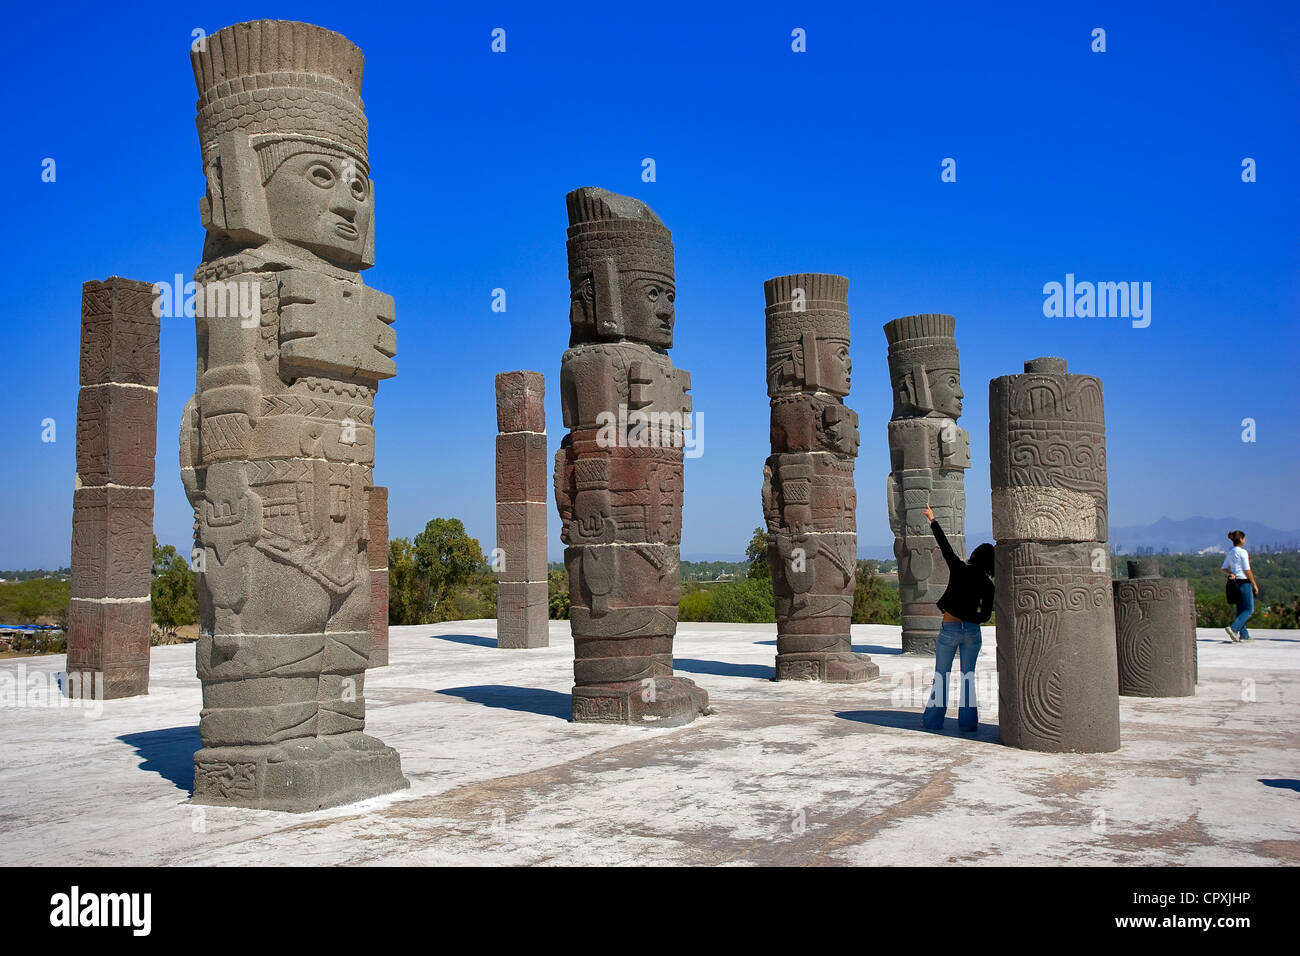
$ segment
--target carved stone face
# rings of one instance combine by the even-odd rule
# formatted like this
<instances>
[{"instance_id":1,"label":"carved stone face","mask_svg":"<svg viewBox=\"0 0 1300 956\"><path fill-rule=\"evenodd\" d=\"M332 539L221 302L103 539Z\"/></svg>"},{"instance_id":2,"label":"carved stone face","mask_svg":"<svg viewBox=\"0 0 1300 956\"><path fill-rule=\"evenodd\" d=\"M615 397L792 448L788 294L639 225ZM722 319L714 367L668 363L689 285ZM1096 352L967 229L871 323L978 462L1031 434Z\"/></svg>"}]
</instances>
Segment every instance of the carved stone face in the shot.
<instances>
[{"instance_id":1,"label":"carved stone face","mask_svg":"<svg viewBox=\"0 0 1300 956\"><path fill-rule=\"evenodd\" d=\"M675 318L675 284L665 277L653 275L624 274L621 278L622 306L625 338L649 344L654 347L667 349L672 347Z\"/></svg>"},{"instance_id":2,"label":"carved stone face","mask_svg":"<svg viewBox=\"0 0 1300 956\"><path fill-rule=\"evenodd\" d=\"M848 343L842 340L830 339L818 339L817 343L818 357L818 369L820 373L822 389L835 395L844 396L849 395L851 380L851 362Z\"/></svg>"},{"instance_id":3,"label":"carved stone face","mask_svg":"<svg viewBox=\"0 0 1300 956\"><path fill-rule=\"evenodd\" d=\"M278 167L265 187L272 231L275 237L297 245L337 264L354 265L360 261L370 226L372 211L370 182L364 172L351 161L321 153L305 152L289 157Z\"/></svg>"},{"instance_id":4,"label":"carved stone face","mask_svg":"<svg viewBox=\"0 0 1300 956\"><path fill-rule=\"evenodd\" d=\"M962 410L962 401L964 394L961 388L959 372L955 369L938 369L930 372L929 376L931 396L935 411L953 418L959 417Z\"/></svg>"}]
</instances>

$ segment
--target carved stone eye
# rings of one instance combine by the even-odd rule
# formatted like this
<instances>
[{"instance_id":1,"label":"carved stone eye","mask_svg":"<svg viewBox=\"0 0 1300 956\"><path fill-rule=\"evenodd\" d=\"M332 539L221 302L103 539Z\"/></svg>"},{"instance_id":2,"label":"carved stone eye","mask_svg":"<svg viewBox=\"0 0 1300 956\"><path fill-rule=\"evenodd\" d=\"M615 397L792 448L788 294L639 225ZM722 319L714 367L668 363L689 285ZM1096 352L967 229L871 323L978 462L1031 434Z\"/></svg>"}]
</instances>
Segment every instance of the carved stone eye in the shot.
<instances>
[{"instance_id":1,"label":"carved stone eye","mask_svg":"<svg viewBox=\"0 0 1300 956\"><path fill-rule=\"evenodd\" d=\"M358 202L364 202L368 199L369 185L367 180L358 174L351 179L349 186L352 197Z\"/></svg>"},{"instance_id":2,"label":"carved stone eye","mask_svg":"<svg viewBox=\"0 0 1300 956\"><path fill-rule=\"evenodd\" d=\"M309 180L315 185L324 189L329 189L334 185L335 175L332 169L324 163L317 162L310 165L306 173Z\"/></svg>"},{"instance_id":3,"label":"carved stone eye","mask_svg":"<svg viewBox=\"0 0 1300 956\"><path fill-rule=\"evenodd\" d=\"M650 286L646 292L647 298L651 303L656 302L659 296L659 289L654 286Z\"/></svg>"}]
</instances>

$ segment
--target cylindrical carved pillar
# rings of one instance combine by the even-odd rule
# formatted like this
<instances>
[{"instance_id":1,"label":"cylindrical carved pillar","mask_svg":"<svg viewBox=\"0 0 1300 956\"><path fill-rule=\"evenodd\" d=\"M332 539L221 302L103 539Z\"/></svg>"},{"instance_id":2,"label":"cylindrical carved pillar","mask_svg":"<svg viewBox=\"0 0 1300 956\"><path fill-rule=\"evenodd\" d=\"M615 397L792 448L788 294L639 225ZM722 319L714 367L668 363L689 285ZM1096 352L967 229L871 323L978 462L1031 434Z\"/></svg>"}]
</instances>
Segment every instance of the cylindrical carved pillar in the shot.
<instances>
[{"instance_id":1,"label":"cylindrical carved pillar","mask_svg":"<svg viewBox=\"0 0 1300 956\"><path fill-rule=\"evenodd\" d=\"M1128 578L1113 581L1120 695L1145 697L1178 697L1194 695L1197 676L1194 593L1187 580L1161 578L1158 558L1144 558L1128 562Z\"/></svg>"},{"instance_id":2,"label":"cylindrical carved pillar","mask_svg":"<svg viewBox=\"0 0 1300 956\"><path fill-rule=\"evenodd\" d=\"M1025 362L1025 374L1003 376L990 381L990 445L993 528L996 541L996 621L1000 727L1003 743L1025 749L1056 752L1110 752L1120 747L1115 626L1107 536L1104 408L1101 381L1093 376L1069 374L1064 358L1041 358Z\"/></svg>"},{"instance_id":3,"label":"cylindrical carved pillar","mask_svg":"<svg viewBox=\"0 0 1300 956\"><path fill-rule=\"evenodd\" d=\"M773 582L777 627L776 679L854 683L876 678L880 668L865 655L852 654L850 629L856 574L856 543L854 465L859 443L857 414L842 401L850 389L849 324L846 277L826 274L796 274L769 279L764 285L766 307L767 383L771 407L771 455L765 464L762 497L768 532L768 560Z\"/></svg>"},{"instance_id":4,"label":"cylindrical carved pillar","mask_svg":"<svg viewBox=\"0 0 1300 956\"><path fill-rule=\"evenodd\" d=\"M688 723L707 711L708 695L691 680L673 675L672 651L680 594L679 552L683 487L684 430L691 426L690 374L674 367L667 353L673 342L675 288L671 234L644 202L596 188L583 188L568 194L568 252L571 293L571 345L562 358L560 383L564 425L569 429L555 458L555 497L562 524L571 602L570 620L575 646L572 720L666 727Z\"/></svg>"},{"instance_id":5,"label":"cylindrical carved pillar","mask_svg":"<svg viewBox=\"0 0 1300 956\"><path fill-rule=\"evenodd\" d=\"M955 424L963 409L954 318L947 314L921 314L898 318L884 325L894 406L888 432L891 467L887 491L890 522L895 539L902 618L902 652L933 656L942 617L936 603L947 587L949 572L924 513L929 505L957 555L965 557L965 507L964 472L970 465L969 434Z\"/></svg>"}]
</instances>

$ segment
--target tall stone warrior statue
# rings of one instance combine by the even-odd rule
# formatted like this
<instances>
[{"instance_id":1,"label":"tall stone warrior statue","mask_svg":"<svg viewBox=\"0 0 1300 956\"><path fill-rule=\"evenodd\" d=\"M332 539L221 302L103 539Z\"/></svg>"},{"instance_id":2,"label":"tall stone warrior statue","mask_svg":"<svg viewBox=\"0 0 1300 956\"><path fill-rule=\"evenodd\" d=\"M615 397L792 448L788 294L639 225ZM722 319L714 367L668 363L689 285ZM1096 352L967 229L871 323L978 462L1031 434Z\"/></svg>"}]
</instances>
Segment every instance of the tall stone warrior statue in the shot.
<instances>
[{"instance_id":1,"label":"tall stone warrior statue","mask_svg":"<svg viewBox=\"0 0 1300 956\"><path fill-rule=\"evenodd\" d=\"M366 734L363 687L371 639L368 491L372 485L374 397L379 381L395 375L392 297L365 286L359 272L373 264L373 192L367 160L367 124L360 95L363 53L343 36L303 22L255 21L221 29L191 56L199 94L197 124L208 191L199 205L207 237L194 283L206 307L197 318L197 393L186 407L180 440L182 480L196 516L196 563L201 574L197 668L204 688L193 797L197 802L296 811L342 804L407 787L397 752Z\"/></svg>"},{"instance_id":2,"label":"tall stone warrior statue","mask_svg":"<svg viewBox=\"0 0 1300 956\"><path fill-rule=\"evenodd\" d=\"M962 410L958 352L954 337L955 320L951 315L923 314L898 318L884 325L894 406L887 432L891 464L887 490L888 507L899 571L903 653L934 654L942 616L936 604L948 584L948 569L923 512L930 506L955 551L963 558L965 509L964 471L970 467L969 434L955 424Z\"/></svg>"},{"instance_id":3,"label":"tall stone warrior statue","mask_svg":"<svg viewBox=\"0 0 1300 956\"><path fill-rule=\"evenodd\" d=\"M771 452L765 467L762 500L768 532L768 560L773 580L777 626L776 679L853 683L877 678L880 668L866 656L852 653L850 628L856 577L856 539L854 466L859 444L858 415L843 403L850 389L849 324L846 277L823 274L794 274L771 279L764 283L766 307L767 383L771 406Z\"/></svg>"},{"instance_id":4,"label":"tall stone warrior statue","mask_svg":"<svg viewBox=\"0 0 1300 956\"><path fill-rule=\"evenodd\" d=\"M680 592L679 550L683 485L683 434L691 412L690 375L674 367L666 352L673 344L675 286L671 235L645 203L598 188L582 188L568 194L568 255L571 290L571 345L562 358L560 383L564 426L570 430L557 453L554 481L568 573L575 654L572 718L576 721L624 723L660 727L684 724L707 712L708 694L688 679L673 676L672 650Z\"/></svg>"},{"instance_id":5,"label":"tall stone warrior statue","mask_svg":"<svg viewBox=\"0 0 1300 956\"><path fill-rule=\"evenodd\" d=\"M996 542L996 616L1000 730L1003 743L1024 749L1055 752L1111 752L1120 747L1117 650L1110 563L1107 545L1107 483L1102 383L1097 377L1069 373L1065 359L1044 356L1024 363L1024 374L1002 376L990 382L990 453L993 531Z\"/></svg>"}]
</instances>

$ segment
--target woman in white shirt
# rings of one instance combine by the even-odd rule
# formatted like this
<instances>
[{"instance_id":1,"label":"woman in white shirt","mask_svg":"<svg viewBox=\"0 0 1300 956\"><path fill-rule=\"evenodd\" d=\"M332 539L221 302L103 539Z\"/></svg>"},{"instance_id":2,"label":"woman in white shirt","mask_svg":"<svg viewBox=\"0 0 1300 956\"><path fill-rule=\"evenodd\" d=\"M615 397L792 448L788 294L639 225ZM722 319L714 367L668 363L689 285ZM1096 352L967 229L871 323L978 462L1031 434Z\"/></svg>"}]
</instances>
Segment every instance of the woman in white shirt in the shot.
<instances>
[{"instance_id":1,"label":"woman in white shirt","mask_svg":"<svg viewBox=\"0 0 1300 956\"><path fill-rule=\"evenodd\" d=\"M1237 616L1231 625L1225 628L1230 638L1234 642L1251 640L1246 625L1254 610L1254 596L1258 594L1259 589L1250 567L1248 553L1243 546L1246 538L1245 532L1234 529L1227 534L1233 545L1228 551L1221 567L1232 584L1236 586L1236 602Z\"/></svg>"}]
</instances>

